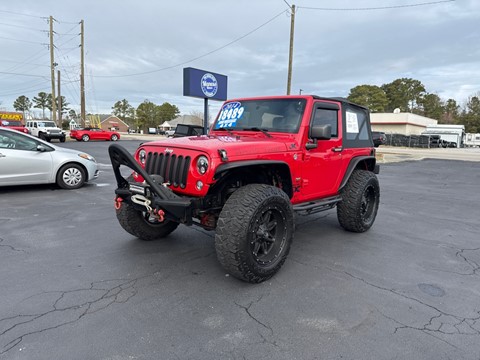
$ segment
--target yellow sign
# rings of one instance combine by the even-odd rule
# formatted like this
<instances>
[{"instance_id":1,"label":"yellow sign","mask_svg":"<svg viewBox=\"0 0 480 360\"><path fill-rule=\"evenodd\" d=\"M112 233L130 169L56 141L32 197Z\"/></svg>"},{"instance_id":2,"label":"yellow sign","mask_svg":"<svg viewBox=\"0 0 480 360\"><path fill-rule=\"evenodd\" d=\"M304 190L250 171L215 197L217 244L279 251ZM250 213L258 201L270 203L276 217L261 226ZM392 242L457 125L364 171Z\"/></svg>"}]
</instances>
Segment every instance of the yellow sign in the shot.
<instances>
[{"instance_id":1,"label":"yellow sign","mask_svg":"<svg viewBox=\"0 0 480 360\"><path fill-rule=\"evenodd\" d=\"M23 119L23 115L18 113L10 113L0 112L0 119L3 120L13 120L22 121Z\"/></svg>"}]
</instances>

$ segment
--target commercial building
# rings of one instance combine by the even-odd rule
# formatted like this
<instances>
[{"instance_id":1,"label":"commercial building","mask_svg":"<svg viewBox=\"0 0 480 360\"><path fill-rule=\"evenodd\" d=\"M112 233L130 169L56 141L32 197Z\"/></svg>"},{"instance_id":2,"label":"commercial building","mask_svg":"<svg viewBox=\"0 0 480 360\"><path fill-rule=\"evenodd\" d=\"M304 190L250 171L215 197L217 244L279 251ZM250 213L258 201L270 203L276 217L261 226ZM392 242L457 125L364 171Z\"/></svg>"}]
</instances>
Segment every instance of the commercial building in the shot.
<instances>
[{"instance_id":1,"label":"commercial building","mask_svg":"<svg viewBox=\"0 0 480 360\"><path fill-rule=\"evenodd\" d=\"M395 113L371 113L371 126L373 131L381 131L387 134L417 135L421 135L428 127L426 126L437 125L438 121L430 118L410 113L393 112Z\"/></svg>"}]
</instances>

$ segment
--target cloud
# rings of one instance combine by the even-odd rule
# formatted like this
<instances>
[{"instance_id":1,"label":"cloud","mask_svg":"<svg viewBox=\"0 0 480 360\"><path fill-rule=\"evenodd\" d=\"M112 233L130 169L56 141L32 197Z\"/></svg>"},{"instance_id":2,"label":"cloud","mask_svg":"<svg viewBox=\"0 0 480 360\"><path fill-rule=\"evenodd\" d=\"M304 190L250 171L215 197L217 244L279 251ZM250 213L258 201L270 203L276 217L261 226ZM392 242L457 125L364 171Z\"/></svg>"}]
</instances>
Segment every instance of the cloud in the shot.
<instances>
[{"instance_id":1,"label":"cloud","mask_svg":"<svg viewBox=\"0 0 480 360\"><path fill-rule=\"evenodd\" d=\"M203 100L182 97L183 67L189 66L224 74L229 77L229 97L284 94L286 90L290 26L287 6L283 0L246 1L180 0L175 2L141 1L87 0L80 2L68 0L62 2L25 0L18 4L13 2L1 4L0 45L2 49L0 56L0 106L12 110L13 101L20 95L33 97L40 91L50 92L50 78L47 23L43 16L55 16L56 44L62 44L56 51L56 59L62 72L62 92L74 108L79 108L79 52L78 21L85 20L87 111L110 112L112 104L124 98L137 107L145 98L158 104L168 101L178 106L182 112L203 111ZM460 103L480 89L480 51L476 45L480 39L480 3L475 0L449 2L435 5L366 11L330 11L306 9L319 6L319 1L297 0L294 47L292 93L304 92L325 96L346 96L352 87L363 84L381 85L402 77L410 77L422 81L428 90L445 98L453 97ZM378 7L378 1L366 0L359 3L346 0L340 0L323 7L347 8ZM388 6L413 4L411 0L391 0ZM212 109L220 107L212 101ZM6 71L23 75L4 74Z\"/></svg>"}]
</instances>

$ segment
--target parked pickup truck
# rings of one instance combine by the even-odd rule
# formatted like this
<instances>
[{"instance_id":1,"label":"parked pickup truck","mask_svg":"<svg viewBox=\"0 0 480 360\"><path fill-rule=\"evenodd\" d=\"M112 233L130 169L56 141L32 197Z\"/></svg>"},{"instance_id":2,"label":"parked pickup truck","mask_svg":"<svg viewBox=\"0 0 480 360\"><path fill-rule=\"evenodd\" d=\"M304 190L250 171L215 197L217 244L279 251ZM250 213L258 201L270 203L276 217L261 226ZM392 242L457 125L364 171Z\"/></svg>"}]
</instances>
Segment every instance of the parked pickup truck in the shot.
<instances>
[{"instance_id":1,"label":"parked pickup truck","mask_svg":"<svg viewBox=\"0 0 480 360\"><path fill-rule=\"evenodd\" d=\"M141 144L133 156L119 144L110 144L109 153L117 183L115 206L118 221L127 232L143 240L154 240L166 237L181 224L198 226L215 232L215 247L218 260L229 274L244 281L256 283L269 279L281 268L288 255L294 232L294 213L311 214L336 208L339 225L349 232L366 232L374 223L379 205L380 188L377 175L379 168L376 162L368 109L341 98L328 98L309 95L245 98L225 101L208 135L165 139ZM124 166L133 170L132 176L124 177Z\"/></svg>"}]
</instances>

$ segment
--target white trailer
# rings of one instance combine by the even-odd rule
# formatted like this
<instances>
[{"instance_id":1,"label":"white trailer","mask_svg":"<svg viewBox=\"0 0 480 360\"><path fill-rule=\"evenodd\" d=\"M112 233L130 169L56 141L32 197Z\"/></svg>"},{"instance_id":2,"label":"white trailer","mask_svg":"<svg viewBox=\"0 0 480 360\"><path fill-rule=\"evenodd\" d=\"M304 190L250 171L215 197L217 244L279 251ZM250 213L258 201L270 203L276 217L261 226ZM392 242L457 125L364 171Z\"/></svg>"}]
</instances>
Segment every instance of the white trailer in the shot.
<instances>
[{"instance_id":1,"label":"white trailer","mask_svg":"<svg viewBox=\"0 0 480 360\"><path fill-rule=\"evenodd\" d=\"M450 143L456 143L456 147L459 148L464 146L465 136L465 125L459 125L442 124L438 125L427 125L426 130L421 135L439 135L441 139Z\"/></svg>"},{"instance_id":2,"label":"white trailer","mask_svg":"<svg viewBox=\"0 0 480 360\"><path fill-rule=\"evenodd\" d=\"M480 133L467 133L465 138L465 142L464 143L466 147L480 147Z\"/></svg>"}]
</instances>

